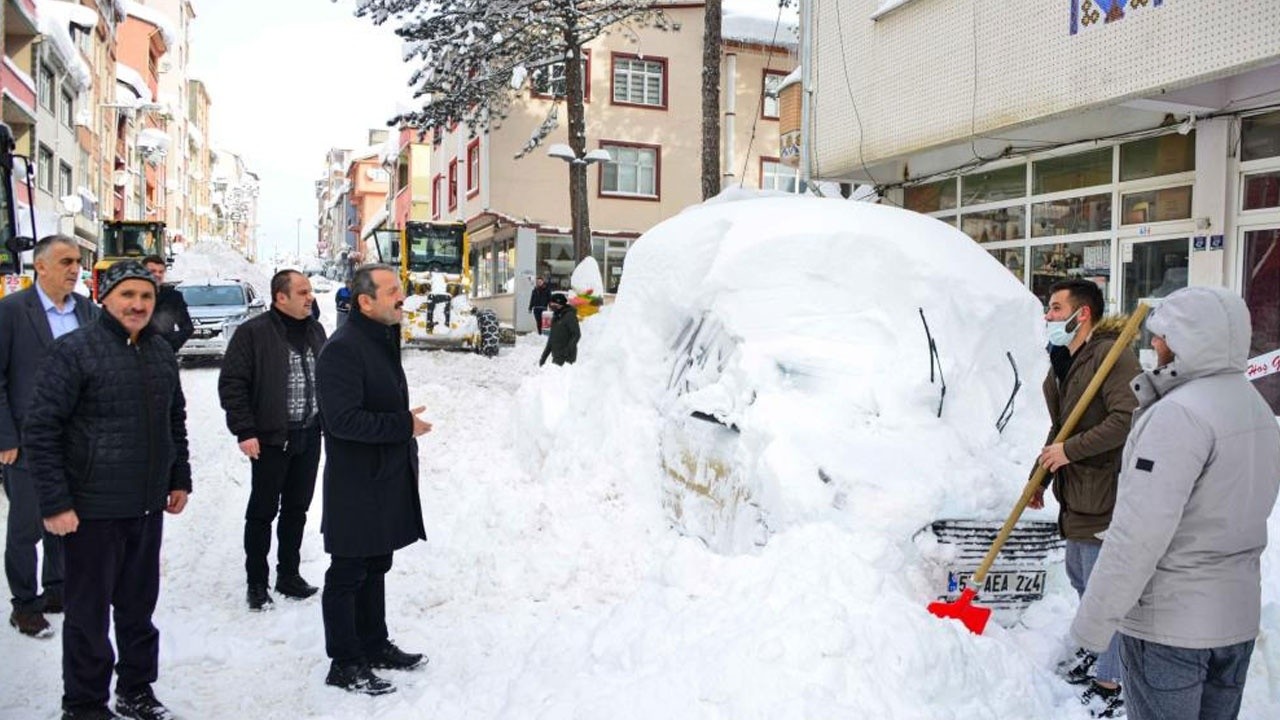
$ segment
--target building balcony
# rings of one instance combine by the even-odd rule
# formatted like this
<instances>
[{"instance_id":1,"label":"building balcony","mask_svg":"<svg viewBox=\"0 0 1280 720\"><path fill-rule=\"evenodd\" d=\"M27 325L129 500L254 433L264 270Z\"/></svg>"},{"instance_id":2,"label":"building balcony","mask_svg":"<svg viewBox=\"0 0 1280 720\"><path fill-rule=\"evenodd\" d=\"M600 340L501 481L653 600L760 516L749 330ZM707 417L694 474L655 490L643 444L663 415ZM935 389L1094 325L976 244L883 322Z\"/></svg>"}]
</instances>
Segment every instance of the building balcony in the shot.
<instances>
[{"instance_id":1,"label":"building balcony","mask_svg":"<svg viewBox=\"0 0 1280 720\"><path fill-rule=\"evenodd\" d=\"M11 124L33 124L36 120L36 110L37 98L35 84L31 77L14 63L12 59L5 55L0 63L0 88L3 88L4 104L3 120Z\"/></svg>"}]
</instances>

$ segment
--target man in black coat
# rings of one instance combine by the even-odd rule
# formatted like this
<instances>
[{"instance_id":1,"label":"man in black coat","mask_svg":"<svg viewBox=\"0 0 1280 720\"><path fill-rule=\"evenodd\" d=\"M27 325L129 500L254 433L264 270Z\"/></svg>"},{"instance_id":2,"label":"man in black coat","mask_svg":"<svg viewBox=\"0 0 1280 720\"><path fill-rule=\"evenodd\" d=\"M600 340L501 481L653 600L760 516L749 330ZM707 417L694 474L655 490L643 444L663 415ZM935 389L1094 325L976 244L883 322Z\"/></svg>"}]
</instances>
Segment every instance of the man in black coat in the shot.
<instances>
[{"instance_id":1,"label":"man in black coat","mask_svg":"<svg viewBox=\"0 0 1280 720\"><path fill-rule=\"evenodd\" d=\"M538 335L542 335L542 318L549 305L551 297L551 289L547 284L545 278L540 276L537 279L534 287L531 292L529 303L529 311L533 314Z\"/></svg>"},{"instance_id":2,"label":"man in black coat","mask_svg":"<svg viewBox=\"0 0 1280 720\"><path fill-rule=\"evenodd\" d=\"M151 274L137 261L120 261L99 276L100 297L106 312L93 322L57 340L37 375L35 392L23 429L23 451L28 454L46 529L64 538L66 571L63 641L63 720L112 717L107 707L113 663L117 671L116 711L125 717L146 719L172 717L151 691L158 674L159 632L151 622L159 591L159 559L164 512L181 514L191 488L185 406L176 358L168 345L149 324L157 290ZM108 632L113 619L119 658L117 665Z\"/></svg>"},{"instance_id":3,"label":"man in black coat","mask_svg":"<svg viewBox=\"0 0 1280 720\"><path fill-rule=\"evenodd\" d=\"M548 339L539 362L540 367L550 357L555 365L572 364L576 362L577 354L577 345L581 335L576 309L567 302L566 296L562 293L553 293L549 306L554 315Z\"/></svg>"},{"instance_id":4,"label":"man in black coat","mask_svg":"<svg viewBox=\"0 0 1280 720\"><path fill-rule=\"evenodd\" d=\"M173 286L164 284L167 267L163 259L156 255L150 255L143 259L143 264L152 275L158 289L155 310L152 317L152 323L156 330L171 347L175 355L194 333L194 326L184 296Z\"/></svg>"},{"instance_id":5,"label":"man in black coat","mask_svg":"<svg viewBox=\"0 0 1280 720\"><path fill-rule=\"evenodd\" d=\"M79 244L69 236L57 235L42 238L33 251L37 277L34 286L0 300L0 467L9 503L5 547L5 570L12 597L12 612L8 622L24 635L40 638L50 637L54 631L43 614L62 611L63 569L62 539L44 530L29 465L20 449L23 422L33 394L35 376L55 339L93 320L99 312L89 299L72 292L81 272ZM36 545L43 543L43 572L38 573ZM42 581L44 594L39 593L37 582Z\"/></svg>"},{"instance_id":6,"label":"man in black coat","mask_svg":"<svg viewBox=\"0 0 1280 720\"><path fill-rule=\"evenodd\" d=\"M311 315L315 303L309 278L294 270L281 270L271 279L272 309L241 324L230 340L220 369L218 392L229 430L236 436L241 452L251 460L251 490L246 513L244 538L248 607L254 611L268 609L273 602L268 590L268 556L273 522L279 513L276 590L287 597L306 599L318 591L300 576L300 551L308 509L312 501L320 455L321 436L316 391L316 362L326 338L324 329Z\"/></svg>"},{"instance_id":7,"label":"man in black coat","mask_svg":"<svg viewBox=\"0 0 1280 720\"><path fill-rule=\"evenodd\" d=\"M322 534L332 563L325 577L322 604L327 654L332 660L326 683L354 692L377 695L395 691L389 682L373 674L372 669L411 669L425 661L422 655L403 652L390 641L385 618L385 574L391 569L393 552L425 537L418 487L418 438L432 428L419 416L426 408L409 408L407 383L400 359L400 327L404 294L394 267L369 264L358 269L352 279L352 311L347 322L337 330L321 352L317 366L319 397L327 458L324 472Z\"/></svg>"}]
</instances>

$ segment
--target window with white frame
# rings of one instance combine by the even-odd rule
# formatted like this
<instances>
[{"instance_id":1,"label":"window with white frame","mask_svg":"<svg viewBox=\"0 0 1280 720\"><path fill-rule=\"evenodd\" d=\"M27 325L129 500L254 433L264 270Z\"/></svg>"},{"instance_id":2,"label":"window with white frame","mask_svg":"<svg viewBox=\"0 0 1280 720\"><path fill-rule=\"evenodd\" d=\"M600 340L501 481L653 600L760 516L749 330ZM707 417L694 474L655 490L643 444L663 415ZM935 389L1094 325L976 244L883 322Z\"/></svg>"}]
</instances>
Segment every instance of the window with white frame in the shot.
<instances>
[{"instance_id":1,"label":"window with white frame","mask_svg":"<svg viewBox=\"0 0 1280 720\"><path fill-rule=\"evenodd\" d=\"M778 119L780 115L780 105L778 95L778 88L786 77L785 73L766 70L763 79L762 117L766 119Z\"/></svg>"},{"instance_id":2,"label":"window with white frame","mask_svg":"<svg viewBox=\"0 0 1280 720\"><path fill-rule=\"evenodd\" d=\"M438 173L433 179L432 186L432 212L433 218L439 218L443 208L444 198L443 194L444 186L444 176Z\"/></svg>"},{"instance_id":3,"label":"window with white frame","mask_svg":"<svg viewBox=\"0 0 1280 720\"><path fill-rule=\"evenodd\" d=\"M478 139L469 144L467 151L467 190L469 196L479 191L480 181L480 147Z\"/></svg>"},{"instance_id":4,"label":"window with white frame","mask_svg":"<svg viewBox=\"0 0 1280 720\"><path fill-rule=\"evenodd\" d=\"M69 128L74 128L74 99L71 93L64 89L60 92L59 116L60 120L63 125Z\"/></svg>"},{"instance_id":5,"label":"window with white frame","mask_svg":"<svg viewBox=\"0 0 1280 720\"><path fill-rule=\"evenodd\" d=\"M761 173L760 186L762 190L774 190L792 193L801 192L798 169L784 165L777 160L763 159L761 163Z\"/></svg>"},{"instance_id":6,"label":"window with white frame","mask_svg":"<svg viewBox=\"0 0 1280 720\"><path fill-rule=\"evenodd\" d=\"M51 150L42 144L39 147L37 159L37 177L38 187L43 190L49 192L53 191L54 157Z\"/></svg>"},{"instance_id":7,"label":"window with white frame","mask_svg":"<svg viewBox=\"0 0 1280 720\"><path fill-rule=\"evenodd\" d=\"M46 65L42 64L39 69L39 77L38 88L39 104L43 107L51 111L55 110L54 99L54 89L55 77L53 71Z\"/></svg>"},{"instance_id":8,"label":"window with white frame","mask_svg":"<svg viewBox=\"0 0 1280 720\"><path fill-rule=\"evenodd\" d=\"M66 197L74 194L72 167L64 162L59 162L58 173L58 192L60 197Z\"/></svg>"},{"instance_id":9,"label":"window with white frame","mask_svg":"<svg viewBox=\"0 0 1280 720\"><path fill-rule=\"evenodd\" d=\"M666 108L665 87L666 61L614 55L613 64L613 84L612 95L614 103Z\"/></svg>"},{"instance_id":10,"label":"window with white frame","mask_svg":"<svg viewBox=\"0 0 1280 720\"><path fill-rule=\"evenodd\" d=\"M535 69L531 75L531 88L534 96L548 98L563 98L567 96L566 73L566 63L562 61ZM584 50L581 62L582 72L581 72L584 100L590 100L590 50Z\"/></svg>"},{"instance_id":11,"label":"window with white frame","mask_svg":"<svg viewBox=\"0 0 1280 720\"><path fill-rule=\"evenodd\" d=\"M659 149L655 147L610 144L602 143L601 147L609 152L613 160L602 164L600 189L602 194L658 197L658 165Z\"/></svg>"}]
</instances>

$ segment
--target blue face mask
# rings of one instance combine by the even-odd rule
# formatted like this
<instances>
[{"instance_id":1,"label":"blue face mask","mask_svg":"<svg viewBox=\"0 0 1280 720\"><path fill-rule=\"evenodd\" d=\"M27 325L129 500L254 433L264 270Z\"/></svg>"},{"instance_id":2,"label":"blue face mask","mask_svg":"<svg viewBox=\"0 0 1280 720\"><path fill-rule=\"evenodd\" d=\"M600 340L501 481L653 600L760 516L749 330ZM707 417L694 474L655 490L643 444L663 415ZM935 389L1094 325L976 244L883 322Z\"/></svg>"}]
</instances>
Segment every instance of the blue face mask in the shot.
<instances>
[{"instance_id":1,"label":"blue face mask","mask_svg":"<svg viewBox=\"0 0 1280 720\"><path fill-rule=\"evenodd\" d=\"M1069 345L1075 337L1078 327L1078 323L1076 318L1080 311L1079 307L1067 320L1061 321L1048 321L1046 324L1047 329L1048 341L1051 345L1060 347Z\"/></svg>"}]
</instances>

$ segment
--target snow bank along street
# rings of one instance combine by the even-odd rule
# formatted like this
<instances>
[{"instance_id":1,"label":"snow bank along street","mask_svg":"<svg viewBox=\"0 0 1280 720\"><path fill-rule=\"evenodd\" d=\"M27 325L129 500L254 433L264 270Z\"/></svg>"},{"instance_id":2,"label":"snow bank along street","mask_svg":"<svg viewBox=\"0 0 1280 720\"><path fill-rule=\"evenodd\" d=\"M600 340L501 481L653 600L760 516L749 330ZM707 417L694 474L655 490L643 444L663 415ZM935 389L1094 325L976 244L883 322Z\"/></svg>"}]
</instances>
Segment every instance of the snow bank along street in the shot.
<instances>
[{"instance_id":1,"label":"snow bank along street","mask_svg":"<svg viewBox=\"0 0 1280 720\"><path fill-rule=\"evenodd\" d=\"M388 622L396 644L431 656L424 671L388 674L400 691L372 699L328 688L319 596L298 603L278 597L274 612L245 610L242 533L249 470L217 407L217 367L184 368L195 481L189 509L167 523L157 624L163 637L157 695L183 718L479 718L569 720L896 718L1087 718L1074 690L1053 674L1076 603L1059 561L1051 565L1045 596L1008 629L993 623L982 637L929 615L924 606L938 594L937 549L913 537L934 518L1003 518L1025 480L1048 423L1038 391L1046 366L1038 302L986 252L939 222L917 215L906 227L894 209L822 199L729 199L692 209L656 227L632 248L618 302L584 323L577 366L537 368L541 338L527 336L492 360L471 354L405 352L411 405L426 405L434 430L421 441L421 487L428 541L398 552L387 582ZM59 640L39 642L6 631L0 634L0 718L54 718L61 689ZM1280 548L1264 555L1264 617L1241 717L1280 718ZM303 547L303 576L318 584L327 565L319 534L320 496L317 491ZM994 427L1013 387L1009 358L1015 360L1023 383L1003 433ZM924 308L948 388L943 405L921 319ZM333 326L333 295L320 294L326 325ZM1055 507L1028 516L1052 521Z\"/></svg>"}]
</instances>

